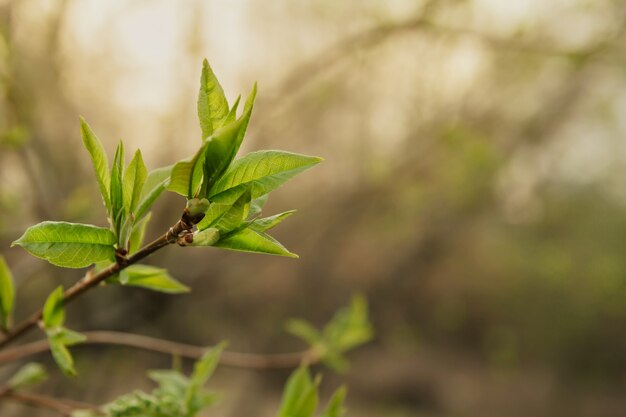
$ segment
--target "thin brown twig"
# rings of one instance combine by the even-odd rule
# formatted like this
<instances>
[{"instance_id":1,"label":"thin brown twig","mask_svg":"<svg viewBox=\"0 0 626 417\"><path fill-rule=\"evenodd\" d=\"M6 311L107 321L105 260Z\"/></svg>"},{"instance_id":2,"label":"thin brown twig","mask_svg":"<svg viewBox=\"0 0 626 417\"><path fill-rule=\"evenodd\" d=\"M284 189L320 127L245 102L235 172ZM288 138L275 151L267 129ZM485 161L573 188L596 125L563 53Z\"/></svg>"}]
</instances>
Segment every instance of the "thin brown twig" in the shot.
<instances>
[{"instance_id":1,"label":"thin brown twig","mask_svg":"<svg viewBox=\"0 0 626 417\"><path fill-rule=\"evenodd\" d=\"M146 336L122 332L106 331L91 331L82 333L88 338L82 345L114 345L130 347L160 353L179 356L191 359L199 359L206 351L206 347L197 346ZM302 364L313 364L320 360L319 355L312 349L304 351L278 354L253 354L224 351L220 358L220 364L227 366L261 370L265 369L294 368ZM0 364L11 362L44 352L49 351L49 343L46 339L28 343L0 352Z\"/></svg>"},{"instance_id":2,"label":"thin brown twig","mask_svg":"<svg viewBox=\"0 0 626 417\"><path fill-rule=\"evenodd\" d=\"M64 416L71 417L72 412L81 409L97 410L97 407L91 404L83 403L68 399L63 399L55 398L38 394L18 392L6 389L0 392L0 398L10 400L34 407L52 410Z\"/></svg>"}]
</instances>

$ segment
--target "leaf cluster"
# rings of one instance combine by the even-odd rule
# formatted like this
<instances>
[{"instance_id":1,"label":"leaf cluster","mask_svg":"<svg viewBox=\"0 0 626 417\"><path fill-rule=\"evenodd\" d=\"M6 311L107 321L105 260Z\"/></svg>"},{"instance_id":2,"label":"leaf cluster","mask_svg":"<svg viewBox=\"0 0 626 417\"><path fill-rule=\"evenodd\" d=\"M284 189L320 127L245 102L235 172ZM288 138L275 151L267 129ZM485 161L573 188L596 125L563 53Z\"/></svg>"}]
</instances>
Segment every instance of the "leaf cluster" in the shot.
<instances>
[{"instance_id":1,"label":"leaf cluster","mask_svg":"<svg viewBox=\"0 0 626 417\"><path fill-rule=\"evenodd\" d=\"M354 296L349 306L338 311L331 320L320 332L309 323L300 319L292 319L287 322L286 327L289 333L306 341L326 365L337 371L346 371L349 365L344 356L345 353L371 340L373 336L373 328L368 317L367 302L363 296Z\"/></svg>"}]
</instances>

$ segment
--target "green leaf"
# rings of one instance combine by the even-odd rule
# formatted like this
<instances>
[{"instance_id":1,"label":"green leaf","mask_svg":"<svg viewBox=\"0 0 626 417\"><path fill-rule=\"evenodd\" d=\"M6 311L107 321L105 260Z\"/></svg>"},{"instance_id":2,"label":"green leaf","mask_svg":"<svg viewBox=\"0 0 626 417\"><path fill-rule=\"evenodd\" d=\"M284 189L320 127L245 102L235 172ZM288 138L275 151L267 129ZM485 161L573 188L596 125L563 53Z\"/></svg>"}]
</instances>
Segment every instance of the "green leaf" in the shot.
<instances>
[{"instance_id":1,"label":"green leaf","mask_svg":"<svg viewBox=\"0 0 626 417\"><path fill-rule=\"evenodd\" d=\"M111 215L110 188L110 178L108 160L103 146L101 142L93 132L89 126L81 116L80 122L81 124L81 133L83 142L85 147L90 154L96 177L106 209L108 214Z\"/></svg>"},{"instance_id":2,"label":"green leaf","mask_svg":"<svg viewBox=\"0 0 626 417\"><path fill-rule=\"evenodd\" d=\"M221 343L206 352L200 360L195 363L194 368L187 391L185 395L185 403L187 406L188 411L187 416L190 417L195 415L202 407L207 405L207 401L201 400L198 402L198 395L201 389L212 375L218 365L220 356L226 345L225 341Z\"/></svg>"},{"instance_id":3,"label":"green leaf","mask_svg":"<svg viewBox=\"0 0 626 417\"><path fill-rule=\"evenodd\" d=\"M224 121L224 125L231 123L236 120L236 115L237 109L241 99L241 95L239 95L235 101Z\"/></svg>"},{"instance_id":4,"label":"green leaf","mask_svg":"<svg viewBox=\"0 0 626 417\"><path fill-rule=\"evenodd\" d=\"M241 223L247 218L249 210L251 198L250 190L246 189L242 195L236 200L234 204L210 225L218 229L221 234L225 234L240 227Z\"/></svg>"},{"instance_id":5,"label":"green leaf","mask_svg":"<svg viewBox=\"0 0 626 417\"><path fill-rule=\"evenodd\" d=\"M124 149L123 144L121 141L117 146L111 173L111 219L116 235L119 235L124 219L124 200L123 185Z\"/></svg>"},{"instance_id":6,"label":"green leaf","mask_svg":"<svg viewBox=\"0 0 626 417\"><path fill-rule=\"evenodd\" d=\"M260 233L249 228L246 228L235 233L229 235L219 240L214 246L231 250L247 252L261 253L298 258L296 254L290 252L276 240L270 236L264 233Z\"/></svg>"},{"instance_id":7,"label":"green leaf","mask_svg":"<svg viewBox=\"0 0 626 417\"><path fill-rule=\"evenodd\" d=\"M203 386L213 374L219 362L220 357L227 344L226 342L222 342L205 352L201 359L195 363L193 372L191 378L191 383L197 387Z\"/></svg>"},{"instance_id":8,"label":"green leaf","mask_svg":"<svg viewBox=\"0 0 626 417\"><path fill-rule=\"evenodd\" d=\"M296 210L291 210L278 214L268 217L254 220L251 224L250 228L258 232L264 232L273 228L283 221L285 219L290 216L296 212Z\"/></svg>"},{"instance_id":9,"label":"green leaf","mask_svg":"<svg viewBox=\"0 0 626 417\"><path fill-rule=\"evenodd\" d=\"M363 296L358 295L353 298L349 307L339 310L328 325L324 328L323 333L327 343L340 353L350 350L371 340L373 336L373 329L369 321L367 302Z\"/></svg>"},{"instance_id":10,"label":"green leaf","mask_svg":"<svg viewBox=\"0 0 626 417\"><path fill-rule=\"evenodd\" d=\"M82 268L97 262L111 259L114 255L115 251L113 246L116 241L115 236L110 230L90 225L62 222L46 221L30 227L18 240L13 242L12 246L18 245L22 247L34 256L44 259L57 266L72 268Z\"/></svg>"},{"instance_id":11,"label":"green leaf","mask_svg":"<svg viewBox=\"0 0 626 417\"><path fill-rule=\"evenodd\" d=\"M245 186L240 186L231 194L236 197L231 202L225 203L211 203L208 209L206 210L204 218L196 225L198 230L203 230L211 227L219 222L240 198L245 194L249 194L249 189Z\"/></svg>"},{"instance_id":12,"label":"green leaf","mask_svg":"<svg viewBox=\"0 0 626 417\"><path fill-rule=\"evenodd\" d=\"M74 366L74 362L71 354L64 343L60 340L53 337L49 338L50 348L53 357L55 361L64 374L68 376L76 376L76 372Z\"/></svg>"},{"instance_id":13,"label":"green leaf","mask_svg":"<svg viewBox=\"0 0 626 417\"><path fill-rule=\"evenodd\" d=\"M252 91L247 100L244 109L244 113L240 119L217 130L207 139L207 146L204 158L204 176L201 195L205 196L207 192L224 173L230 165L239 150L248 126L256 93L256 83Z\"/></svg>"},{"instance_id":14,"label":"green leaf","mask_svg":"<svg viewBox=\"0 0 626 417\"><path fill-rule=\"evenodd\" d=\"M232 193L234 188L242 184L251 185L252 198L260 197L279 187L284 183L299 173L321 162L321 158L280 151L260 151L250 153L235 161L221 178L212 188L209 193L211 201L224 203L233 201Z\"/></svg>"},{"instance_id":15,"label":"green leaf","mask_svg":"<svg viewBox=\"0 0 626 417\"><path fill-rule=\"evenodd\" d=\"M289 319L286 324L286 330L291 334L305 341L312 346L322 343L322 337L321 333L310 324L304 320L298 319Z\"/></svg>"},{"instance_id":16,"label":"green leaf","mask_svg":"<svg viewBox=\"0 0 626 417\"><path fill-rule=\"evenodd\" d=\"M202 132L202 140L208 137L220 126L221 126L229 111L228 104L221 86L210 66L206 58L203 62L203 66L200 83L200 88L198 97L197 110Z\"/></svg>"},{"instance_id":17,"label":"green leaf","mask_svg":"<svg viewBox=\"0 0 626 417\"><path fill-rule=\"evenodd\" d=\"M123 200L126 206L127 213L134 213L139 203L144 184L148 176L147 169L144 163L140 150L137 150L134 156L124 174L123 183Z\"/></svg>"},{"instance_id":18,"label":"green leaf","mask_svg":"<svg viewBox=\"0 0 626 417\"><path fill-rule=\"evenodd\" d=\"M345 399L347 392L346 386L342 386L337 390L335 391L321 417L341 417L345 415L346 411L344 404Z\"/></svg>"},{"instance_id":19,"label":"green leaf","mask_svg":"<svg viewBox=\"0 0 626 417\"><path fill-rule=\"evenodd\" d=\"M137 222L147 214L156 200L168 186L173 166L167 166L169 167L160 168L151 172L146 179L137 209L135 213L135 221Z\"/></svg>"},{"instance_id":20,"label":"green leaf","mask_svg":"<svg viewBox=\"0 0 626 417\"><path fill-rule=\"evenodd\" d=\"M204 142L200 149L196 153L193 157L186 159L175 164L172 170L169 184L167 186L167 190L175 192L188 198L193 198L199 193L202 183L205 152L209 142Z\"/></svg>"},{"instance_id":21,"label":"green leaf","mask_svg":"<svg viewBox=\"0 0 626 417\"><path fill-rule=\"evenodd\" d=\"M169 275L166 269L145 265L131 265L119 273L125 276L118 281L123 285L140 287L160 292L175 294L189 292L189 288L173 278Z\"/></svg>"},{"instance_id":22,"label":"green leaf","mask_svg":"<svg viewBox=\"0 0 626 417\"><path fill-rule=\"evenodd\" d=\"M269 193L264 195L256 198L251 201L251 205L249 215L249 217L254 217L258 215L262 212L263 208L267 202L269 198Z\"/></svg>"},{"instance_id":23,"label":"green leaf","mask_svg":"<svg viewBox=\"0 0 626 417\"><path fill-rule=\"evenodd\" d=\"M44 327L47 329L52 329L63 325L65 317L63 302L63 287L59 286L49 295L44 305L42 318L43 318Z\"/></svg>"},{"instance_id":24,"label":"green leaf","mask_svg":"<svg viewBox=\"0 0 626 417\"><path fill-rule=\"evenodd\" d=\"M215 228L207 228L207 229L196 231L193 236L193 241L189 246L213 246L219 241L220 235L220 231Z\"/></svg>"},{"instance_id":25,"label":"green leaf","mask_svg":"<svg viewBox=\"0 0 626 417\"><path fill-rule=\"evenodd\" d=\"M37 363L28 363L22 367L12 376L7 385L10 389L15 391L35 385L47 379L48 376L43 366Z\"/></svg>"},{"instance_id":26,"label":"green leaf","mask_svg":"<svg viewBox=\"0 0 626 417\"><path fill-rule=\"evenodd\" d=\"M306 367L301 367L292 373L288 380L284 390L281 405L279 410L278 417L311 417L316 409L318 400L317 391L317 381L313 381Z\"/></svg>"},{"instance_id":27,"label":"green leaf","mask_svg":"<svg viewBox=\"0 0 626 417\"><path fill-rule=\"evenodd\" d=\"M143 187L140 200L144 200L152 191L162 185L163 182L169 181L173 167L173 165L164 167L158 168L149 172Z\"/></svg>"},{"instance_id":28,"label":"green leaf","mask_svg":"<svg viewBox=\"0 0 626 417\"><path fill-rule=\"evenodd\" d=\"M140 220L134 226L129 239L129 253L132 254L139 250L143 242L146 229L148 223L151 219L151 213L148 213L145 217Z\"/></svg>"},{"instance_id":29,"label":"green leaf","mask_svg":"<svg viewBox=\"0 0 626 417\"><path fill-rule=\"evenodd\" d=\"M66 346L70 346L85 342L88 339L84 335L78 332L73 331L69 329L61 327L57 327L47 331L48 337L53 338L58 342Z\"/></svg>"},{"instance_id":30,"label":"green leaf","mask_svg":"<svg viewBox=\"0 0 626 417\"><path fill-rule=\"evenodd\" d=\"M0 327L6 330L10 324L12 316L14 305L15 292L14 287L14 281L10 270L3 256L0 254Z\"/></svg>"},{"instance_id":31,"label":"green leaf","mask_svg":"<svg viewBox=\"0 0 626 417\"><path fill-rule=\"evenodd\" d=\"M184 397L190 382L188 378L177 370L152 370L148 372L149 378L158 383L160 391L178 397Z\"/></svg>"}]
</instances>

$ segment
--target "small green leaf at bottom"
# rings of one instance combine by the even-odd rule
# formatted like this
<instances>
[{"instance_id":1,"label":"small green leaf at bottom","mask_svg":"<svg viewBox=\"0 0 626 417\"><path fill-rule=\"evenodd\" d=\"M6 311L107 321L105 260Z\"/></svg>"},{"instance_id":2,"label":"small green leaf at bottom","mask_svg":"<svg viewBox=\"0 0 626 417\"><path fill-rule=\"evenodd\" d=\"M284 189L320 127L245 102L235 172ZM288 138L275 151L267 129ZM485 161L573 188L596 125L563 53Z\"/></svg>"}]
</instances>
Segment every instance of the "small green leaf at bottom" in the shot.
<instances>
[{"instance_id":1,"label":"small green leaf at bottom","mask_svg":"<svg viewBox=\"0 0 626 417\"><path fill-rule=\"evenodd\" d=\"M39 383L47 379L48 376L43 366L37 363L28 363L22 367L12 376L7 385L12 390L19 390Z\"/></svg>"},{"instance_id":2,"label":"small green leaf at bottom","mask_svg":"<svg viewBox=\"0 0 626 417\"><path fill-rule=\"evenodd\" d=\"M15 290L14 289L14 281L11 272L6 263L4 257L0 256L0 328L7 329L10 323L14 305Z\"/></svg>"}]
</instances>

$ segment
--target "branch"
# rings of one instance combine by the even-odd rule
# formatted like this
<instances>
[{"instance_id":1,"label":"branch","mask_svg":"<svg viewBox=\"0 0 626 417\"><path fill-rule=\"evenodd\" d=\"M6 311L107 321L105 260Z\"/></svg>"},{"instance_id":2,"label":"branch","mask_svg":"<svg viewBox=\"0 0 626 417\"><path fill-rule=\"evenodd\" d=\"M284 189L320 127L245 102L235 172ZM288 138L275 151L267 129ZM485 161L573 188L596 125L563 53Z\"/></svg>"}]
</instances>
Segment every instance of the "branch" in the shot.
<instances>
[{"instance_id":1,"label":"branch","mask_svg":"<svg viewBox=\"0 0 626 417\"><path fill-rule=\"evenodd\" d=\"M199 359L205 352L207 348L192 345L174 342L162 339L128 333L108 331L93 331L81 333L88 338L85 342L75 346L88 345L114 345L130 347L160 353L179 356L190 359ZM319 362L321 358L312 348L301 352L278 354L252 354L232 352L223 352L220 358L220 364L227 366L260 370L266 369L289 368L294 368L303 363L312 364ZM0 352L0 364L11 362L33 355L48 351L50 346L47 340L41 340L28 343Z\"/></svg>"},{"instance_id":2,"label":"branch","mask_svg":"<svg viewBox=\"0 0 626 417\"><path fill-rule=\"evenodd\" d=\"M42 395L29 393L16 392L9 389L0 390L0 398L2 398L10 400L34 407L52 410L64 416L70 417L72 412L79 409L88 409L97 410L96 406L89 404L67 399L59 399Z\"/></svg>"},{"instance_id":3,"label":"branch","mask_svg":"<svg viewBox=\"0 0 626 417\"><path fill-rule=\"evenodd\" d=\"M162 236L146 246L128 258L118 259L118 262L112 265L95 275L90 271L64 293L64 304L67 304L85 292L92 288L131 265L136 263L156 251L170 244L175 243L180 236L193 229L193 225L198 222L190 217L189 213L186 208L180 220ZM42 318L43 310L39 310L9 331L0 343L0 350L8 344L36 326Z\"/></svg>"}]
</instances>

